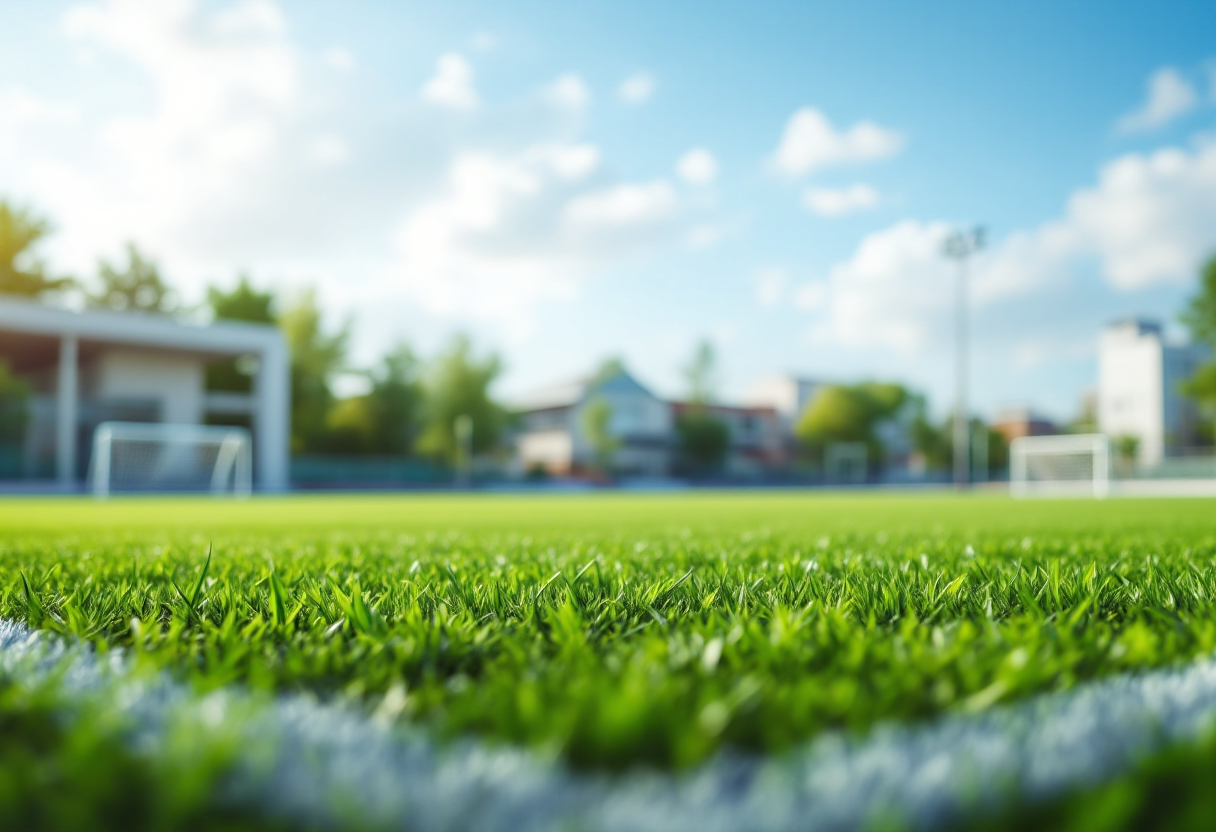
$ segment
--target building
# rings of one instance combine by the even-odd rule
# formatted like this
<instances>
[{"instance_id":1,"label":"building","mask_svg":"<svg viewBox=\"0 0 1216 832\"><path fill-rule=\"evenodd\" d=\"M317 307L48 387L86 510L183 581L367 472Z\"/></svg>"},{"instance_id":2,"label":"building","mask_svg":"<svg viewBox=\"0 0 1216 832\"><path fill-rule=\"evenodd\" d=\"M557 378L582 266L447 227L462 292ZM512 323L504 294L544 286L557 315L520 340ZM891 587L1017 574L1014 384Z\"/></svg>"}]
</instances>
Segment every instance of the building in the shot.
<instances>
[{"instance_id":1,"label":"building","mask_svg":"<svg viewBox=\"0 0 1216 832\"><path fill-rule=\"evenodd\" d=\"M515 439L518 466L527 471L541 468L554 475L579 475L595 470L595 451L584 432L584 409L594 401L605 401L610 411L608 430L618 444L612 455L612 471L618 475L658 477L685 474L679 452L678 419L695 408L701 408L727 426L730 438L722 473L733 476L757 476L785 462L785 429L775 408L716 404L698 405L682 402L670 402L657 397L623 368L609 375L577 379L523 396L513 403L519 421Z\"/></svg>"},{"instance_id":2,"label":"building","mask_svg":"<svg viewBox=\"0 0 1216 832\"><path fill-rule=\"evenodd\" d=\"M639 476L667 476L671 467L673 420L671 406L654 395L624 369L608 375L584 377L534 392L515 401L512 407L519 419L516 441L517 461L526 470L542 469L554 475L578 475L595 468L595 451L584 432L584 413L592 401L604 400L610 409L609 432L619 443L613 454L612 467L617 474Z\"/></svg>"},{"instance_id":3,"label":"building","mask_svg":"<svg viewBox=\"0 0 1216 832\"><path fill-rule=\"evenodd\" d=\"M777 413L785 425L787 432L791 431L798 418L820 388L824 386L823 382L790 375L777 375L760 380L748 391L743 400L744 404L755 407L771 408Z\"/></svg>"},{"instance_id":4,"label":"building","mask_svg":"<svg viewBox=\"0 0 1216 832\"><path fill-rule=\"evenodd\" d=\"M1138 444L1137 461L1145 465L1156 465L1198 443L1197 414L1195 404L1181 393L1181 384L1192 376L1210 354L1202 345L1180 345L1167 342L1159 322L1131 318L1107 326L1100 337L1097 423L1100 431L1113 437L1134 436Z\"/></svg>"},{"instance_id":5,"label":"building","mask_svg":"<svg viewBox=\"0 0 1216 832\"><path fill-rule=\"evenodd\" d=\"M22 476L28 479L55 479L64 490L79 487L87 469L93 429L105 420L189 424L247 422L252 429L255 485L266 491L288 488L290 420L290 360L285 340L275 326L226 321L200 327L157 315L103 311L74 312L16 299L0 299L0 360L31 387L30 416L22 444ZM256 361L252 393L209 393L205 386L205 368L209 363L248 357Z\"/></svg>"},{"instance_id":6,"label":"building","mask_svg":"<svg viewBox=\"0 0 1216 832\"><path fill-rule=\"evenodd\" d=\"M1016 438L1054 435L1060 432L1059 427L1051 419L1028 408L1008 408L995 412L991 419L990 426L993 431L1002 435L1007 442L1011 442Z\"/></svg>"}]
</instances>

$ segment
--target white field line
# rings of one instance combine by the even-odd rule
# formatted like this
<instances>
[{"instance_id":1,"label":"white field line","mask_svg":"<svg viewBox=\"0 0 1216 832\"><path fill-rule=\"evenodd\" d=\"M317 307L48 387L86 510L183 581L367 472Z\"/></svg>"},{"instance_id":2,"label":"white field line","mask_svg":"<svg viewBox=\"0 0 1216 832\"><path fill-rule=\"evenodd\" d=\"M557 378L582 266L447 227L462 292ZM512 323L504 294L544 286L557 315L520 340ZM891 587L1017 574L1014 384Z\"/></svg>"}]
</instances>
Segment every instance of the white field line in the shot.
<instances>
[{"instance_id":1,"label":"white field line","mask_svg":"<svg viewBox=\"0 0 1216 832\"><path fill-rule=\"evenodd\" d=\"M606 832L860 829L879 815L898 814L916 828L933 829L979 805L998 806L1003 799L1042 799L1107 779L1169 743L1196 739L1211 725L1216 711L1216 661L1205 660L1183 668L1118 677L975 715L954 715L920 726L884 726L858 741L828 735L779 760L720 757L688 774L638 773L619 778L573 774L526 751L468 742L439 746L413 730L392 726L355 708L296 695L260 699L248 693L227 691L199 696L162 674L148 678L131 671L121 656L100 657L88 649L0 620L0 674L23 684L55 684L66 707L93 701L122 713L132 727L131 747L154 758L168 746L170 733L186 729L199 744L220 733L241 738L227 798L272 816L337 826L345 807L386 828L429 832L597 829Z\"/></svg>"}]
</instances>

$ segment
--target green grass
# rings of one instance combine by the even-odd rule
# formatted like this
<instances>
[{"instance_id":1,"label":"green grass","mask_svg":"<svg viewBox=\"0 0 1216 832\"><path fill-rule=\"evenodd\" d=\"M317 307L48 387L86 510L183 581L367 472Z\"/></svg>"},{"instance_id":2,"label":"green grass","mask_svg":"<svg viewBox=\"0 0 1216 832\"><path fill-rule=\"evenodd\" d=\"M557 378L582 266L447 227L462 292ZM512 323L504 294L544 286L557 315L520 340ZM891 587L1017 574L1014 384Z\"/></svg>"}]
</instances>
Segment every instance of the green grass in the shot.
<instances>
[{"instance_id":1,"label":"green grass","mask_svg":"<svg viewBox=\"0 0 1216 832\"><path fill-rule=\"evenodd\" d=\"M689 495L509 497L306 497L233 503L193 500L13 500L0 504L0 616L134 652L146 662L205 689L234 684L270 690L318 690L375 706L390 688L405 691L401 717L444 737L472 735L537 748L581 768L620 770L641 764L678 770L724 749L778 754L832 727L862 732L879 720L915 720L954 710L977 710L1118 672L1181 663L1216 650L1216 515L1208 501L1013 502L995 498L706 493Z\"/></svg>"}]
</instances>

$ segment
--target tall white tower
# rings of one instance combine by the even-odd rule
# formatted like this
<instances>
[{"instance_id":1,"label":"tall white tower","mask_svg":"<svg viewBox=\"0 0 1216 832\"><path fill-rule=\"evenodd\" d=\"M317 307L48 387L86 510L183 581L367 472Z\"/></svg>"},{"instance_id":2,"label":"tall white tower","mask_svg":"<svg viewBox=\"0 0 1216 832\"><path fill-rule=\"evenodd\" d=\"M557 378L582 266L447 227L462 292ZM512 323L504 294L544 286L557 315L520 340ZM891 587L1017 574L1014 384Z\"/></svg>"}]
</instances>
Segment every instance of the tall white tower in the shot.
<instances>
[{"instance_id":1,"label":"tall white tower","mask_svg":"<svg viewBox=\"0 0 1216 832\"><path fill-rule=\"evenodd\" d=\"M1195 444L1197 415L1194 403L1181 394L1180 385L1194 374L1210 352L1202 345L1175 345L1166 342L1160 323L1151 320L1131 319L1116 322L1106 327L1101 336L1099 356L1098 417L1099 429L1113 438L1128 434L1139 438L1138 462L1152 466L1179 450Z\"/></svg>"}]
</instances>

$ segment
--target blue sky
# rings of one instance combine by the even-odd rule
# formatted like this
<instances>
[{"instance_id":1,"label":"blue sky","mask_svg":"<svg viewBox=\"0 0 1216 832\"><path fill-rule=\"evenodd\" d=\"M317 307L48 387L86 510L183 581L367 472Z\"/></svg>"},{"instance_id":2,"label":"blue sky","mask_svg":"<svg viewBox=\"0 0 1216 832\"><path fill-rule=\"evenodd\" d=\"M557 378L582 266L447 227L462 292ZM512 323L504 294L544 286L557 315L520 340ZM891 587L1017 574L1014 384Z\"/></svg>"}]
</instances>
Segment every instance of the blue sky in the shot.
<instances>
[{"instance_id":1,"label":"blue sky","mask_svg":"<svg viewBox=\"0 0 1216 832\"><path fill-rule=\"evenodd\" d=\"M850 3L539 2L351 3L104 0L84 3L6 3L0 28L0 192L51 215L58 229L43 252L54 266L88 277L131 238L152 254L188 299L244 270L287 295L315 285L333 322L354 319L354 362L366 363L399 338L428 353L457 329L506 358L505 394L583 371L617 354L661 392L679 394L681 367L701 337L718 345L725 397L741 394L759 377L786 370L827 379L896 378L926 391L944 409L952 390L950 324L953 274L937 253L948 228L982 221L992 245L974 266L974 396L979 410L1024 403L1067 417L1095 376L1094 346L1102 322L1127 313L1172 318L1193 288L1197 266L1216 246L1216 3Z\"/></svg>"}]
</instances>

